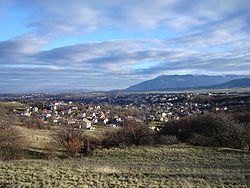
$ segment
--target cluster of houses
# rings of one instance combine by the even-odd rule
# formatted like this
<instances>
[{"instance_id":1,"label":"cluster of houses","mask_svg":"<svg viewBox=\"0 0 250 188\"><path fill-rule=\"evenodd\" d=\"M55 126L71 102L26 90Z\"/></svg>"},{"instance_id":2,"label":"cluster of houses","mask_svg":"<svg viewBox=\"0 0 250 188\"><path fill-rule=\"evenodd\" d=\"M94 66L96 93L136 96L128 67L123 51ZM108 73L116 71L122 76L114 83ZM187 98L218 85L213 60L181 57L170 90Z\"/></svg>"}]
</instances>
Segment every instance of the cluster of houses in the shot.
<instances>
[{"instance_id":1,"label":"cluster of houses","mask_svg":"<svg viewBox=\"0 0 250 188\"><path fill-rule=\"evenodd\" d=\"M163 93L153 93L151 94L139 94L107 96L96 96L91 98L87 98L87 103L84 98L79 101L57 100L53 99L45 100L37 100L39 104L33 103L29 103L29 107L24 108L14 109L15 113L21 116L32 117L41 119L46 123L50 123L56 125L71 125L83 129L95 129L96 125L113 127L122 126L130 119L140 122L148 122L152 121L167 122L172 119L177 120L185 116L204 113L206 111L226 111L230 110L227 106L228 102L224 101L219 102L213 99L214 95L210 93L201 95L201 96L197 93L179 93L175 94ZM230 108L232 108L231 104Z\"/></svg>"},{"instance_id":2,"label":"cluster of houses","mask_svg":"<svg viewBox=\"0 0 250 188\"><path fill-rule=\"evenodd\" d=\"M55 102L47 104L40 108L36 106L32 106L24 108L18 108L14 110L15 113L22 116L31 117L42 119L46 123L50 122L55 125L68 125L77 127L83 129L88 129L92 130L95 129L95 125L101 125L105 126L114 127L123 125L124 120L117 115L110 115L110 110L107 109L103 110L101 106L97 105L87 105L74 103L70 102L66 103L62 101L58 102Z\"/></svg>"}]
</instances>

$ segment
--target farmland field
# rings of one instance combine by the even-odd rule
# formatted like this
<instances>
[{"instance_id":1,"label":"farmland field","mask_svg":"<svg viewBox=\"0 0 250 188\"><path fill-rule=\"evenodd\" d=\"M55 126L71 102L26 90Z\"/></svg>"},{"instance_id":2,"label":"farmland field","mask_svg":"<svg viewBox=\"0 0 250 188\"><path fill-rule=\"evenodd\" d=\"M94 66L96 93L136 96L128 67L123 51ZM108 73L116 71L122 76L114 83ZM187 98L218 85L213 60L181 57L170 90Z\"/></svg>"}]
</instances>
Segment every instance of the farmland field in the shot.
<instances>
[{"instance_id":1,"label":"farmland field","mask_svg":"<svg viewBox=\"0 0 250 188\"><path fill-rule=\"evenodd\" d=\"M0 186L11 187L141 187L230 187L248 187L250 176L250 154L247 152L224 149L196 147L183 145L173 145L171 146L151 146L129 147L121 149L116 148L107 150L107 149L98 150L92 156L88 156L76 159L31 160L5 161L0 161Z\"/></svg>"}]
</instances>

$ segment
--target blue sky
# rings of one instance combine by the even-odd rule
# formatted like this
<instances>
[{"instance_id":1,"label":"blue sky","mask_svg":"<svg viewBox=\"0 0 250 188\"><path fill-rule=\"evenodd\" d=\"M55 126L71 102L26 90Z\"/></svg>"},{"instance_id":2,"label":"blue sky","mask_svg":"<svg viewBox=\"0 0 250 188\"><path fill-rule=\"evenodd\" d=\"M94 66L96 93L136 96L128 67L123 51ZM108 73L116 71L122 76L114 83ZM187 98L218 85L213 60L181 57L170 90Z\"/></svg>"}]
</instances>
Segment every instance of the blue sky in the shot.
<instances>
[{"instance_id":1,"label":"blue sky","mask_svg":"<svg viewBox=\"0 0 250 188\"><path fill-rule=\"evenodd\" d=\"M142 0L135 1L129 0L51 0L36 1L29 0L1 0L0 5L0 85L1 93L18 92L81 89L107 90L125 88L136 83L164 74L201 74L216 75L235 74L248 75L250 70L250 4L248 0Z\"/></svg>"}]
</instances>

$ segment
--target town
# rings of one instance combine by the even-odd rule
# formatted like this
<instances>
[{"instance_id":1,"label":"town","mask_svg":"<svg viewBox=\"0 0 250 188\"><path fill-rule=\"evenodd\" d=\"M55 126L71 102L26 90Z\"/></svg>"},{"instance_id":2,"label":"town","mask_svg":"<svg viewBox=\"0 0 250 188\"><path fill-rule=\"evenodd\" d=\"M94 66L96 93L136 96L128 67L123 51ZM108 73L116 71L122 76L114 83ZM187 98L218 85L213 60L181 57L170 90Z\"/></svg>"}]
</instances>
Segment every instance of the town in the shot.
<instances>
[{"instance_id":1,"label":"town","mask_svg":"<svg viewBox=\"0 0 250 188\"><path fill-rule=\"evenodd\" d=\"M206 112L226 112L250 111L250 93L206 93L123 93L117 94L101 93L57 94L36 94L14 95L0 95L0 101L25 104L11 109L11 112L25 122L25 124L35 124L39 126L71 126L82 129L95 130L97 126L101 126L113 128L123 126L126 121L132 120L138 122L143 122L151 126L152 129L157 129L156 125L167 122L171 120L177 120L183 117L198 114L202 114Z\"/></svg>"}]
</instances>

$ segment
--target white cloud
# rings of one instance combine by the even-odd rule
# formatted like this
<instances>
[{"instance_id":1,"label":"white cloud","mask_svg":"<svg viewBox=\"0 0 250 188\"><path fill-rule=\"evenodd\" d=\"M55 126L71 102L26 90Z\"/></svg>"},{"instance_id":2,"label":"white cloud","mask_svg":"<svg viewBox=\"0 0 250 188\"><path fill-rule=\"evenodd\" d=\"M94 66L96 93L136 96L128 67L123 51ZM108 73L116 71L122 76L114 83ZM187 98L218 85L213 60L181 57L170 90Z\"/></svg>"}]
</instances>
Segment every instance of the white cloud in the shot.
<instances>
[{"instance_id":1,"label":"white cloud","mask_svg":"<svg viewBox=\"0 0 250 188\"><path fill-rule=\"evenodd\" d=\"M48 0L39 1L27 0L18 1L13 0L13 5L22 7L29 10L30 16L26 21L28 26L34 28L36 32L23 34L10 40L0 41L0 88L2 83L9 83L18 87L24 86L28 88L37 87L47 88L56 86L65 87L85 87L101 89L112 89L126 87L135 82L164 73L194 73L225 74L230 73L245 74L250 68L250 61L249 6L248 0L242 0L240 4L237 0L225 0L215 1L195 0L191 1L187 0L146 0L142 2L129 0L90 1ZM60 35L83 34L103 29L104 28L118 28L125 31L129 29L142 32L140 39L134 39L112 40L112 36L108 41L84 43L47 50L42 50L45 45L52 42L54 38ZM147 33L153 30L162 32L167 31L173 32L178 36L170 39L154 38L144 38L143 32ZM137 66L150 63L150 67Z\"/></svg>"},{"instance_id":2,"label":"white cloud","mask_svg":"<svg viewBox=\"0 0 250 188\"><path fill-rule=\"evenodd\" d=\"M144 0L143 2L131 0L111 0L107 1L91 0L76 0L72 1L66 0L48 0L38 1L35 3L31 0L26 0L18 1L12 0L17 4L25 8L31 9L33 14L29 21L28 25L35 28L44 34L46 33L50 34L77 33L91 32L99 28L111 27L130 28L132 27L148 29L154 29L160 27L167 27L177 29L179 30L188 29L206 24L208 22L221 20L238 13L243 17L248 13L244 12L250 6L247 0L241 0L240 3L236 0L212 0L208 1L202 0L192 0L194 1L184 0Z\"/></svg>"}]
</instances>

